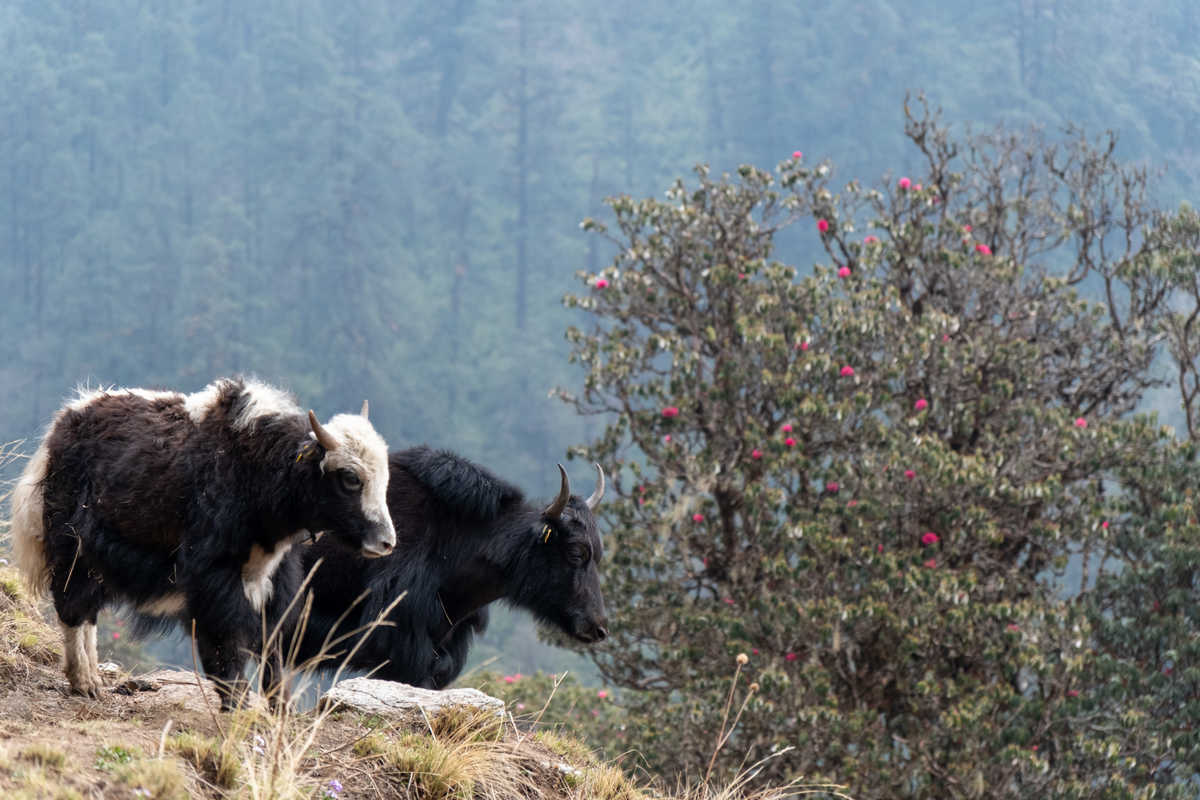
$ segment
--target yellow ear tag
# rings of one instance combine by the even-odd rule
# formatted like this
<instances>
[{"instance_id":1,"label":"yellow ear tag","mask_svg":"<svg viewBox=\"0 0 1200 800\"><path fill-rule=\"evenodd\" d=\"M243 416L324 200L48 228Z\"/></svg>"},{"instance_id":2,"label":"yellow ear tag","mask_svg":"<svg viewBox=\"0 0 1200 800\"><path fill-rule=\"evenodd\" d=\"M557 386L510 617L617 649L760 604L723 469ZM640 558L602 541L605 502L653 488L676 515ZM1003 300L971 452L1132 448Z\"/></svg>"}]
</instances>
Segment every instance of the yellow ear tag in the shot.
<instances>
[{"instance_id":1,"label":"yellow ear tag","mask_svg":"<svg viewBox=\"0 0 1200 800\"><path fill-rule=\"evenodd\" d=\"M544 525L543 531L545 535L543 541L544 543L548 543L548 541L552 533L552 528L548 525Z\"/></svg>"},{"instance_id":2,"label":"yellow ear tag","mask_svg":"<svg viewBox=\"0 0 1200 800\"><path fill-rule=\"evenodd\" d=\"M302 448L297 457L296 462L300 462L301 460L310 456L314 452L314 447L310 442Z\"/></svg>"}]
</instances>

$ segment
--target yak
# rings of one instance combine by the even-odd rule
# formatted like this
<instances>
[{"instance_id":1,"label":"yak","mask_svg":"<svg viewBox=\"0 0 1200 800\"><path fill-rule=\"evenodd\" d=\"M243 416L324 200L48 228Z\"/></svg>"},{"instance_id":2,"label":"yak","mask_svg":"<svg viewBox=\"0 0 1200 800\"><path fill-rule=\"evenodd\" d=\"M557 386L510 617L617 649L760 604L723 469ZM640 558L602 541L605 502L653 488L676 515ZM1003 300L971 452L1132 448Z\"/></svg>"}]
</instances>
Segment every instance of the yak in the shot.
<instances>
[{"instance_id":1,"label":"yak","mask_svg":"<svg viewBox=\"0 0 1200 800\"><path fill-rule=\"evenodd\" d=\"M51 593L64 635L65 672L72 692L95 697L102 685L96 661L96 619L102 607L115 603L130 608L143 628L178 621L194 627L196 646L204 670L217 685L223 709L233 708L241 695L246 657L264 647L262 632L289 625L287 610L301 583L300 557L292 545L319 529L365 557L382 557L394 550L395 534L386 505L388 473L386 444L368 421L365 402L361 414L338 414L322 426L311 409L306 416L288 393L253 379L220 379L194 394L134 389L83 391L57 413L13 491L11 526L15 559L37 594ZM269 659L263 664L264 684L276 688L282 673Z\"/></svg>"},{"instance_id":2,"label":"yak","mask_svg":"<svg viewBox=\"0 0 1200 800\"><path fill-rule=\"evenodd\" d=\"M604 472L597 463L598 486L586 501L572 494L565 470L558 464L561 480L559 495L545 507L527 502L520 489L456 454L422 446L391 453L388 504L399 543L393 555L368 562L321 539L302 548L305 569L312 569L312 600L301 649L305 659L325 659L326 669L340 664L371 672L371 676L441 690L460 673L473 637L487 626L488 604L498 600L526 610L585 644L607 637L607 618L597 569L604 553L593 512L604 494Z\"/></svg>"}]
</instances>

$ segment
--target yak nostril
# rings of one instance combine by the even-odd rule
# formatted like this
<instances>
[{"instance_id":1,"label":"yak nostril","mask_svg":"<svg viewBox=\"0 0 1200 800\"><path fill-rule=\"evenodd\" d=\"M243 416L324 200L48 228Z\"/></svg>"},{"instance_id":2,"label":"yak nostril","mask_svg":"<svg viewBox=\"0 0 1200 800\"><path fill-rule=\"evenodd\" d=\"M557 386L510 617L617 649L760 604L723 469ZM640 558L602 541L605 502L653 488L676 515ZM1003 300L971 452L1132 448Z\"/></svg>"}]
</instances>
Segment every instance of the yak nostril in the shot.
<instances>
[{"instance_id":1,"label":"yak nostril","mask_svg":"<svg viewBox=\"0 0 1200 800\"><path fill-rule=\"evenodd\" d=\"M597 626L597 641L604 640L608 635L608 631L606 627L602 625Z\"/></svg>"}]
</instances>

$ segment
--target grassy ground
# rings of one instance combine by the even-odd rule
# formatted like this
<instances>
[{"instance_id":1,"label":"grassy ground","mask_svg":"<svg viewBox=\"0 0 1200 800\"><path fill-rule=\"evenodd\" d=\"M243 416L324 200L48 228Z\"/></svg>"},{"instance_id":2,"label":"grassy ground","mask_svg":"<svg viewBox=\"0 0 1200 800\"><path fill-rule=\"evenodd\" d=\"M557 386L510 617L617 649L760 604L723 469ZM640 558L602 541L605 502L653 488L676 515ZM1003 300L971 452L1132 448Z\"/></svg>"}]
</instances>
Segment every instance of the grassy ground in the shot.
<instances>
[{"instance_id":1,"label":"grassy ground","mask_svg":"<svg viewBox=\"0 0 1200 800\"><path fill-rule=\"evenodd\" d=\"M582 743L562 731L541 730L537 719L451 709L437 717L402 724L344 711L246 710L231 714L217 713L213 694L202 691L194 674L156 691L103 692L97 701L70 696L59 663L59 634L27 596L14 568L0 565L0 796L15 798L245 798L252 800L403 798L459 800L513 798L628 800L675 797L679 800L767 800L809 792L797 785L751 792L745 784L682 786L663 791L644 779L633 779L620 766L599 762ZM113 688L125 685L129 675L113 675Z\"/></svg>"}]
</instances>

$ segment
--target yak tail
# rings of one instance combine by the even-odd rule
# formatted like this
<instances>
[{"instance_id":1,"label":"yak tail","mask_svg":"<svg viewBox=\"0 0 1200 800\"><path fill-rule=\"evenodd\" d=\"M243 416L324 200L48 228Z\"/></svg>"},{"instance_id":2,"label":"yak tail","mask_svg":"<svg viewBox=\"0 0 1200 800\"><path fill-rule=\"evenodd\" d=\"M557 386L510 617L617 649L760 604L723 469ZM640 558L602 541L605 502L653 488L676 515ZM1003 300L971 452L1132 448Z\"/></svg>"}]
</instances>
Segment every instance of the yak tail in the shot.
<instances>
[{"instance_id":1,"label":"yak tail","mask_svg":"<svg viewBox=\"0 0 1200 800\"><path fill-rule=\"evenodd\" d=\"M24 575L27 585L35 598L43 596L49 589L49 573L46 555L44 523L44 485L48 470L49 454L44 440L26 466L13 491L11 498L11 530L13 554L18 567Z\"/></svg>"}]
</instances>

